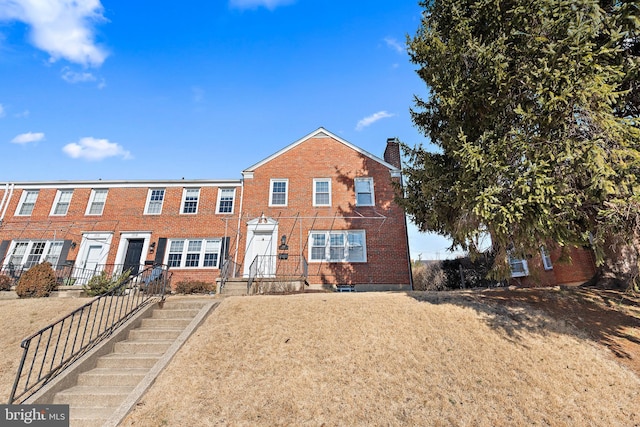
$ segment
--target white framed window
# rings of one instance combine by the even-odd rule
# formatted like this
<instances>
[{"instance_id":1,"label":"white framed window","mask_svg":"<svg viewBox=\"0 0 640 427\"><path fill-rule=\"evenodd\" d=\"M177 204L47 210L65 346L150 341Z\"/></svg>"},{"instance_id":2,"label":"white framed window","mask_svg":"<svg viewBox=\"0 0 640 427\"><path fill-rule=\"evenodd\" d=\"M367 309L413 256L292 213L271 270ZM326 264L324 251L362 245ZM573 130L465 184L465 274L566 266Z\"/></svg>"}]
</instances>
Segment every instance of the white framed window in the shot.
<instances>
[{"instance_id":1,"label":"white framed window","mask_svg":"<svg viewBox=\"0 0 640 427\"><path fill-rule=\"evenodd\" d=\"M6 265L21 266L25 269L27 269L46 261L51 263L54 269L58 263L64 241L15 241L12 248L10 247Z\"/></svg>"},{"instance_id":2,"label":"white framed window","mask_svg":"<svg viewBox=\"0 0 640 427\"><path fill-rule=\"evenodd\" d=\"M53 216L64 216L67 214L70 204L73 193L73 190L58 190L56 194L50 215Z\"/></svg>"},{"instance_id":3,"label":"white framed window","mask_svg":"<svg viewBox=\"0 0 640 427\"><path fill-rule=\"evenodd\" d=\"M233 207L235 196L235 188L218 188L218 197L217 202L216 213L221 214L229 213L233 213Z\"/></svg>"},{"instance_id":4,"label":"white framed window","mask_svg":"<svg viewBox=\"0 0 640 427\"><path fill-rule=\"evenodd\" d=\"M529 275L529 272L527 262L525 259L516 258L512 256L509 256L509 261L511 272L511 277L524 277Z\"/></svg>"},{"instance_id":5,"label":"white framed window","mask_svg":"<svg viewBox=\"0 0 640 427\"><path fill-rule=\"evenodd\" d=\"M222 239L169 239L169 249L167 254L165 263L170 267L177 268L218 268Z\"/></svg>"},{"instance_id":6,"label":"white framed window","mask_svg":"<svg viewBox=\"0 0 640 427\"><path fill-rule=\"evenodd\" d=\"M553 265L552 263L550 254L544 245L540 247L540 252L543 264L543 266L545 270L549 270L553 269Z\"/></svg>"},{"instance_id":7,"label":"white framed window","mask_svg":"<svg viewBox=\"0 0 640 427\"><path fill-rule=\"evenodd\" d=\"M270 191L269 206L287 206L288 200L288 179L271 179L270 184Z\"/></svg>"},{"instance_id":8,"label":"white framed window","mask_svg":"<svg viewBox=\"0 0 640 427\"><path fill-rule=\"evenodd\" d=\"M309 258L310 262L366 262L366 236L364 230L324 231L314 231L309 232Z\"/></svg>"},{"instance_id":9,"label":"white framed window","mask_svg":"<svg viewBox=\"0 0 640 427\"><path fill-rule=\"evenodd\" d=\"M26 190L22 192L21 198L16 211L15 216L30 216L35 206L36 201L40 190Z\"/></svg>"},{"instance_id":10,"label":"white framed window","mask_svg":"<svg viewBox=\"0 0 640 427\"><path fill-rule=\"evenodd\" d=\"M331 179L327 178L313 178L313 206L331 206Z\"/></svg>"},{"instance_id":11,"label":"white framed window","mask_svg":"<svg viewBox=\"0 0 640 427\"><path fill-rule=\"evenodd\" d=\"M366 177L364 178L355 178L354 183L356 198L356 206L375 206L374 185L373 178Z\"/></svg>"},{"instance_id":12,"label":"white framed window","mask_svg":"<svg viewBox=\"0 0 640 427\"><path fill-rule=\"evenodd\" d=\"M183 191L182 203L180 212L183 214L197 214L200 192L200 188L185 188Z\"/></svg>"},{"instance_id":13,"label":"white framed window","mask_svg":"<svg viewBox=\"0 0 640 427\"><path fill-rule=\"evenodd\" d=\"M102 215L106 201L108 193L108 189L93 189L90 196L85 215Z\"/></svg>"},{"instance_id":14,"label":"white framed window","mask_svg":"<svg viewBox=\"0 0 640 427\"><path fill-rule=\"evenodd\" d=\"M151 215L158 215L162 213L162 209L165 196L165 188L160 188L154 189L150 188L148 192L147 201L146 200L145 210L144 214Z\"/></svg>"}]
</instances>

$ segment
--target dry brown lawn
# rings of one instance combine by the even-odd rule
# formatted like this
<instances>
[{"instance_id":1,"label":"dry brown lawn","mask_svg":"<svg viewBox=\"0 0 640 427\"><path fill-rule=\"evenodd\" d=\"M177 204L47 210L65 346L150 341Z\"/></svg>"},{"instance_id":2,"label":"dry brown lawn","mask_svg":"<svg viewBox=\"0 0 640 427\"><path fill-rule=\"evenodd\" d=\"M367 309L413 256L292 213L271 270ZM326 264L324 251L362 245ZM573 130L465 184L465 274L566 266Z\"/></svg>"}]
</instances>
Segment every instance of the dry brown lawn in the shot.
<instances>
[{"instance_id":1,"label":"dry brown lawn","mask_svg":"<svg viewBox=\"0 0 640 427\"><path fill-rule=\"evenodd\" d=\"M518 303L502 304L477 298L473 293L455 293L419 293L309 294L285 296L234 297L224 300L193 335L122 424L128 426L289 425L449 425L490 426L550 425L555 426L640 426L640 378L632 370L618 363L612 353L563 319Z\"/></svg>"},{"instance_id":2,"label":"dry brown lawn","mask_svg":"<svg viewBox=\"0 0 640 427\"><path fill-rule=\"evenodd\" d=\"M35 298L33 299L22 299L0 300L0 347L1 351L0 366L0 403L7 403L9 396L22 354L20 343L24 338L55 321L91 300L87 298Z\"/></svg>"}]
</instances>

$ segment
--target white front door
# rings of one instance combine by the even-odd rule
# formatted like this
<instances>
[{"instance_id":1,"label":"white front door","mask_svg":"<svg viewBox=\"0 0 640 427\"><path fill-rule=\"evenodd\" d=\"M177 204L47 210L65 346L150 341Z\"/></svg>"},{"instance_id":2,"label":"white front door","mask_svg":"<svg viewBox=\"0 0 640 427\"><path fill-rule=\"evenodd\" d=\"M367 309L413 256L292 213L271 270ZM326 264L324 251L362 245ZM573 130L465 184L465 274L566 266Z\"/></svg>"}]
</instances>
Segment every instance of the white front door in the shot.
<instances>
[{"instance_id":1,"label":"white front door","mask_svg":"<svg viewBox=\"0 0 640 427\"><path fill-rule=\"evenodd\" d=\"M253 263L253 274L258 277L274 277L276 270L276 257L278 225L275 220L263 216L247 222L247 239L244 263L244 276L248 278Z\"/></svg>"},{"instance_id":2,"label":"white front door","mask_svg":"<svg viewBox=\"0 0 640 427\"><path fill-rule=\"evenodd\" d=\"M88 248L85 259L83 263L85 270L95 271L97 266L99 263L102 255L103 247L101 244L97 244L91 245Z\"/></svg>"}]
</instances>

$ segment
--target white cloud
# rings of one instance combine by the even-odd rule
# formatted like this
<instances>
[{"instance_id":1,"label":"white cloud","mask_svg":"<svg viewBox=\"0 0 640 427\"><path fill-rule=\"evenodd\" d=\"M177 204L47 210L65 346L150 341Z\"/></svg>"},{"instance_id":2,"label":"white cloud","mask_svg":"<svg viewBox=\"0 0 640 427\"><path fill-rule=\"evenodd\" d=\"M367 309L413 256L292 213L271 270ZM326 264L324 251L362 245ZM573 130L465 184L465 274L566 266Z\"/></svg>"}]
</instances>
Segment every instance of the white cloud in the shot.
<instances>
[{"instance_id":1,"label":"white cloud","mask_svg":"<svg viewBox=\"0 0 640 427\"><path fill-rule=\"evenodd\" d=\"M240 9L255 9L260 7L264 7L270 10L273 10L278 7L294 3L296 0L230 0L229 5L233 7Z\"/></svg>"},{"instance_id":2,"label":"white cloud","mask_svg":"<svg viewBox=\"0 0 640 427\"><path fill-rule=\"evenodd\" d=\"M5 112L4 108L2 104L0 104L0 118L4 117L5 116Z\"/></svg>"},{"instance_id":3,"label":"white cloud","mask_svg":"<svg viewBox=\"0 0 640 427\"><path fill-rule=\"evenodd\" d=\"M21 144L25 144L33 142L38 142L44 140L45 134L40 132L36 133L28 132L18 135L11 140L12 143Z\"/></svg>"},{"instance_id":4,"label":"white cloud","mask_svg":"<svg viewBox=\"0 0 640 427\"><path fill-rule=\"evenodd\" d=\"M94 26L97 22L106 21L103 15L103 9L100 0L0 0L0 21L21 21L31 27L30 40L36 47L47 52L51 57L51 63L61 58L85 66L100 66L107 57L107 52L102 48L96 45L94 39Z\"/></svg>"},{"instance_id":5,"label":"white cloud","mask_svg":"<svg viewBox=\"0 0 640 427\"><path fill-rule=\"evenodd\" d=\"M122 146L116 143L110 142L106 139L98 139L91 137L84 137L77 142L69 143L63 147L63 151L72 158L81 158L86 160L95 161L101 160L108 157L121 157L124 159L131 159L132 157L129 151L125 150Z\"/></svg>"},{"instance_id":6,"label":"white cloud","mask_svg":"<svg viewBox=\"0 0 640 427\"><path fill-rule=\"evenodd\" d=\"M30 115L30 111L28 110L24 110L23 112L14 114L14 117L19 118L25 118L29 116Z\"/></svg>"},{"instance_id":7,"label":"white cloud","mask_svg":"<svg viewBox=\"0 0 640 427\"><path fill-rule=\"evenodd\" d=\"M97 80L93 74L89 72L76 72L72 70L68 67L64 67L62 70L62 78L69 83L92 82Z\"/></svg>"},{"instance_id":8,"label":"white cloud","mask_svg":"<svg viewBox=\"0 0 640 427\"><path fill-rule=\"evenodd\" d=\"M380 111L362 119L357 123L356 128L357 131L360 131L374 123L379 120L386 118L392 117L395 115L389 113L385 111Z\"/></svg>"},{"instance_id":9,"label":"white cloud","mask_svg":"<svg viewBox=\"0 0 640 427\"><path fill-rule=\"evenodd\" d=\"M404 46L401 45L395 38L387 37L384 40L388 47L389 47L395 50L399 53L401 53L405 51Z\"/></svg>"}]
</instances>

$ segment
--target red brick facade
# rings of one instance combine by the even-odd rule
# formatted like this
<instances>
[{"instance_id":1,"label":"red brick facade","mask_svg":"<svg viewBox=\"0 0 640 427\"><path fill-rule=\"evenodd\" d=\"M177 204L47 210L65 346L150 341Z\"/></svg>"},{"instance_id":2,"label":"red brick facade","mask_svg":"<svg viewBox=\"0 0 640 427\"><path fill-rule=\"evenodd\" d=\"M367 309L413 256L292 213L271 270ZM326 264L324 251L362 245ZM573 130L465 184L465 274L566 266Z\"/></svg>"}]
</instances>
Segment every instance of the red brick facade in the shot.
<instances>
[{"instance_id":1,"label":"red brick facade","mask_svg":"<svg viewBox=\"0 0 640 427\"><path fill-rule=\"evenodd\" d=\"M227 256L239 264L240 272L245 272L257 252L278 255L282 237L286 235L287 255L303 255L308 261L309 282L312 286L329 287L338 284L352 284L362 289L409 289L411 285L408 244L405 217L401 209L394 204L392 180L399 179L399 168L363 151L323 129L318 130L243 172L243 180L98 181L84 182L37 182L4 184L0 190L0 265L42 261L58 242L57 263L81 267L105 264L123 264L132 259L145 263L173 263L173 283L187 278L213 282L219 276L221 260ZM361 194L365 201L370 195L375 202L372 206L357 206L354 178L372 178L372 194ZM233 195L229 212L218 213L218 203L222 190L226 196ZM270 206L273 179L279 180L276 186L277 197L286 197L286 204ZM184 214L185 189L195 189L186 196L197 194L197 201L186 202L197 212ZM72 192L65 215L54 215L56 209L66 210L57 199ZM326 259L318 259L323 250L319 245L321 233L326 233ZM263 238L270 233L270 242L257 244L256 236ZM151 190L164 190L161 201L148 199L159 196ZM101 213L99 200L106 190L106 197ZM313 255L310 248L311 234L315 231ZM161 213L148 214L152 204L157 211L161 207ZM256 223L269 223L267 233ZM29 204L38 192L31 212ZM314 206L314 200L321 200L320 206ZM23 199L30 192L30 200Z\"/></svg>"},{"instance_id":2,"label":"red brick facade","mask_svg":"<svg viewBox=\"0 0 640 427\"><path fill-rule=\"evenodd\" d=\"M541 254L538 254L527 261L528 274L525 276L512 278L510 283L520 286L544 286L567 285L578 285L587 281L593 277L596 272L596 266L593 252L587 248L566 248L566 253L564 256L559 248L549 251L550 264L545 267Z\"/></svg>"}]
</instances>

